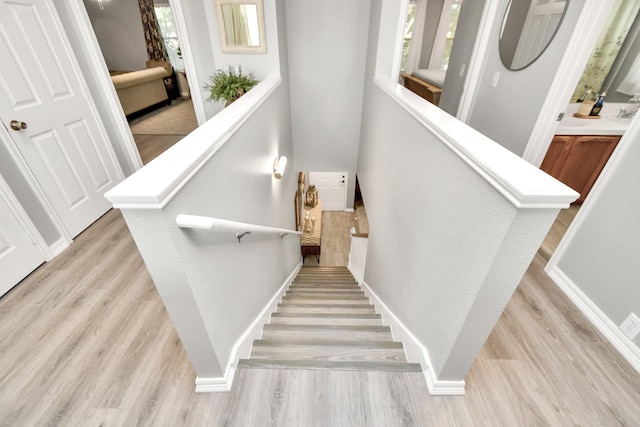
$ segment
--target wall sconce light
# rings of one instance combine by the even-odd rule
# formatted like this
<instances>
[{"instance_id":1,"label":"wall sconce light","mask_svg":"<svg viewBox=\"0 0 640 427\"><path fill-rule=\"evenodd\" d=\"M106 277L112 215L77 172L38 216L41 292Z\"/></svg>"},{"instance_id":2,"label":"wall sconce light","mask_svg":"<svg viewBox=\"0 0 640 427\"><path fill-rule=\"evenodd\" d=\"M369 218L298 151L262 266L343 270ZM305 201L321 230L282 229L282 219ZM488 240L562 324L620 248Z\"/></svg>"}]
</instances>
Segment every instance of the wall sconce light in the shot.
<instances>
[{"instance_id":1,"label":"wall sconce light","mask_svg":"<svg viewBox=\"0 0 640 427\"><path fill-rule=\"evenodd\" d=\"M281 178L284 173L287 161L287 157L283 156L278 159L278 158L275 159L273 167L274 173L274 177L277 179L281 179Z\"/></svg>"}]
</instances>

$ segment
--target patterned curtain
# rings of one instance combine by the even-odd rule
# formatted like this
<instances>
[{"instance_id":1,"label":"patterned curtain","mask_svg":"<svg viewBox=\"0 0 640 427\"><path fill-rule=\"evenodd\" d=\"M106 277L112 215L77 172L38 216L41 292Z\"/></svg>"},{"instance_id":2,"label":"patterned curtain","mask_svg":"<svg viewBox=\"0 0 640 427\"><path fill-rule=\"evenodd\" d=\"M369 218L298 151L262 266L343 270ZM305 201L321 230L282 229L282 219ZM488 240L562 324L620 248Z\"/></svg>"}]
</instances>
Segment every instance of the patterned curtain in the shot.
<instances>
[{"instance_id":1,"label":"patterned curtain","mask_svg":"<svg viewBox=\"0 0 640 427\"><path fill-rule=\"evenodd\" d=\"M169 62L168 54L161 35L154 9L154 4L153 0L138 0L142 21L143 28L145 36L147 51L149 60Z\"/></svg>"},{"instance_id":2,"label":"patterned curtain","mask_svg":"<svg viewBox=\"0 0 640 427\"><path fill-rule=\"evenodd\" d=\"M603 84L610 71L631 26L640 8L640 0L624 0L618 2L611 13L607 22L602 28L607 30L601 34L596 46L572 97L580 98L587 90L592 90L593 95L600 92Z\"/></svg>"}]
</instances>

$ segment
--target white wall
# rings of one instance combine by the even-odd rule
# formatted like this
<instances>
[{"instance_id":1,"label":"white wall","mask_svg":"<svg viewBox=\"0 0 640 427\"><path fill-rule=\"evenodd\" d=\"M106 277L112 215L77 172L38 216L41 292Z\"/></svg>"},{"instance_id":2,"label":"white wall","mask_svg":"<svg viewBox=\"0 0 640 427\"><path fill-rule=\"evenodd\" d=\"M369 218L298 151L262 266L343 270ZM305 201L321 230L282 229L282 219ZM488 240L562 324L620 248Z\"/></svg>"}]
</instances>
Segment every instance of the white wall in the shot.
<instances>
[{"instance_id":1,"label":"white wall","mask_svg":"<svg viewBox=\"0 0 640 427\"><path fill-rule=\"evenodd\" d=\"M327 171L356 171L361 118L364 68L366 55L369 18L369 0L342 1L338 0L319 1L311 0L286 1L287 36L292 116L292 128L294 143L294 167L298 170Z\"/></svg>"},{"instance_id":2,"label":"white wall","mask_svg":"<svg viewBox=\"0 0 640 427\"><path fill-rule=\"evenodd\" d=\"M464 89L464 84L478 31L485 2L485 0L469 1L463 3L460 13L456 34L452 48L448 69L439 105L440 108L452 115L457 115L460 99ZM461 70L464 66L464 72L461 76Z\"/></svg>"},{"instance_id":3,"label":"white wall","mask_svg":"<svg viewBox=\"0 0 640 427\"><path fill-rule=\"evenodd\" d=\"M366 205L370 228L364 280L368 286L428 353L430 375L437 382L460 384L506 305L558 211L534 195L565 193L565 206L577 194L502 147L430 104L426 104L404 88L371 79L375 72L385 76L385 71L374 70L375 64L387 63L378 57L377 30L382 27L381 42L394 35L387 15L382 13L383 5L391 7L392 0L373 0L367 67L362 132L359 154L358 177ZM504 190L521 186L518 194L530 193L532 205L514 201Z\"/></svg>"},{"instance_id":4,"label":"white wall","mask_svg":"<svg viewBox=\"0 0 640 427\"><path fill-rule=\"evenodd\" d=\"M468 121L470 125L516 154L522 155L538 117L573 30L584 4L584 0L573 0L569 2L565 17L554 39L542 56L529 67L519 71L510 71L503 66L499 54L498 40L502 21L508 0L502 0L498 12L496 24L493 29L478 86L478 90ZM496 72L500 74L497 87L492 87L491 83Z\"/></svg>"},{"instance_id":5,"label":"white wall","mask_svg":"<svg viewBox=\"0 0 640 427\"><path fill-rule=\"evenodd\" d=\"M567 234L550 263L567 279L569 285L585 296L589 306L595 305L595 312L591 314L597 317L601 312L614 329L632 312L640 317L640 287L638 283L640 276L640 263L638 259L640 252L640 229L637 212L640 207L640 193L637 188L640 178L640 143L637 130L631 135L626 135L607 165L602 175L603 181L596 184ZM637 355L640 355L640 335L634 341Z\"/></svg>"},{"instance_id":6,"label":"white wall","mask_svg":"<svg viewBox=\"0 0 640 427\"><path fill-rule=\"evenodd\" d=\"M84 0L85 5L108 68L112 70L132 71L146 68L147 53L138 0L103 1L104 10L100 10L98 1Z\"/></svg>"},{"instance_id":7,"label":"white wall","mask_svg":"<svg viewBox=\"0 0 640 427\"><path fill-rule=\"evenodd\" d=\"M233 347L300 261L299 239L294 236L264 235L255 234L246 237L239 244L234 233L211 232L179 229L175 224L176 216L180 213L209 216L228 220L289 229L295 229L294 198L297 185L297 173L288 168L281 180L273 178L273 161L278 156L292 156L288 90L286 84L280 84L254 112L245 113L256 101L256 96L267 93L258 86L108 193L107 197L121 207L128 225L182 341L199 378L223 380L225 373L229 375ZM155 189L167 200L146 209L137 209L155 198ZM168 187L183 180L187 180L175 195ZM235 131L236 123L243 124Z\"/></svg>"},{"instance_id":8,"label":"white wall","mask_svg":"<svg viewBox=\"0 0 640 427\"><path fill-rule=\"evenodd\" d=\"M435 41L444 3L444 0L428 0L427 3L423 35L421 56L419 62L419 68L429 68L429 65L433 49L433 45Z\"/></svg>"}]
</instances>

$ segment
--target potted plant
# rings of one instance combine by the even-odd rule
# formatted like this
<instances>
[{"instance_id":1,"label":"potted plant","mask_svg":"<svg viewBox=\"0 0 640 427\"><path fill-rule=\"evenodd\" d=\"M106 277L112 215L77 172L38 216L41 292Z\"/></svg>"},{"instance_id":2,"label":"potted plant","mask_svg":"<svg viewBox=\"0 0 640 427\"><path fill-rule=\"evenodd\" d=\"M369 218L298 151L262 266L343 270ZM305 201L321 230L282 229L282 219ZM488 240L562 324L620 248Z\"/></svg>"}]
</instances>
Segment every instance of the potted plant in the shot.
<instances>
[{"instance_id":1,"label":"potted plant","mask_svg":"<svg viewBox=\"0 0 640 427\"><path fill-rule=\"evenodd\" d=\"M212 101L217 101L224 100L226 107L249 90L258 83L252 73L244 74L240 66L236 69L230 65L227 70L218 69L214 75L210 77L210 82L205 85L204 89L209 91L210 95L208 99Z\"/></svg>"}]
</instances>

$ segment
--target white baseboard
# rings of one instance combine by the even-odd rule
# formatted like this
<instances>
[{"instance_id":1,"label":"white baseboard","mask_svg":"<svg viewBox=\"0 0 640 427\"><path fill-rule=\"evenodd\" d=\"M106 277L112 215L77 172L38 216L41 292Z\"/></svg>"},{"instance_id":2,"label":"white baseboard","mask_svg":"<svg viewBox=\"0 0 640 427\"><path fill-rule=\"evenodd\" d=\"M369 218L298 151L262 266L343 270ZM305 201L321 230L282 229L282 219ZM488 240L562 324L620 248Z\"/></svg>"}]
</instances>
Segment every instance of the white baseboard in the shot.
<instances>
[{"instance_id":1,"label":"white baseboard","mask_svg":"<svg viewBox=\"0 0 640 427\"><path fill-rule=\"evenodd\" d=\"M64 237L61 237L61 238L48 247L50 248L49 249L53 255L53 257L60 255L63 251L69 247L71 242Z\"/></svg>"},{"instance_id":2,"label":"white baseboard","mask_svg":"<svg viewBox=\"0 0 640 427\"><path fill-rule=\"evenodd\" d=\"M301 261L285 281L256 318L240 337L233 347L230 355L229 362L226 368L224 377L215 377L203 378L197 377L195 381L196 385L196 392L228 392L231 388L235 374L239 359L249 357L254 339L259 339L264 325L269 322L271 313L275 311L278 303L295 277L302 265Z\"/></svg>"},{"instance_id":3,"label":"white baseboard","mask_svg":"<svg viewBox=\"0 0 640 427\"><path fill-rule=\"evenodd\" d=\"M438 380L433 371L427 349L418 340L411 332L391 311L370 288L363 280L361 284L364 291L383 318L384 323L391 328L394 339L403 342L408 361L412 363L419 363L422 367L429 392L430 395L465 395L465 384L464 380L456 381L448 381Z\"/></svg>"},{"instance_id":4,"label":"white baseboard","mask_svg":"<svg viewBox=\"0 0 640 427\"><path fill-rule=\"evenodd\" d=\"M640 349L627 337L622 332L590 298L585 294L555 264L547 273L554 282L587 318L593 325L616 349L631 365L634 369L640 373Z\"/></svg>"},{"instance_id":5,"label":"white baseboard","mask_svg":"<svg viewBox=\"0 0 640 427\"><path fill-rule=\"evenodd\" d=\"M230 392L232 384L235 373L235 368L231 366L227 368L224 377L208 377L204 378L196 377L195 383L196 385L195 391L198 393L221 392Z\"/></svg>"},{"instance_id":6,"label":"white baseboard","mask_svg":"<svg viewBox=\"0 0 640 427\"><path fill-rule=\"evenodd\" d=\"M347 208L343 211L346 212L354 212L356 211L352 208Z\"/></svg>"}]
</instances>

